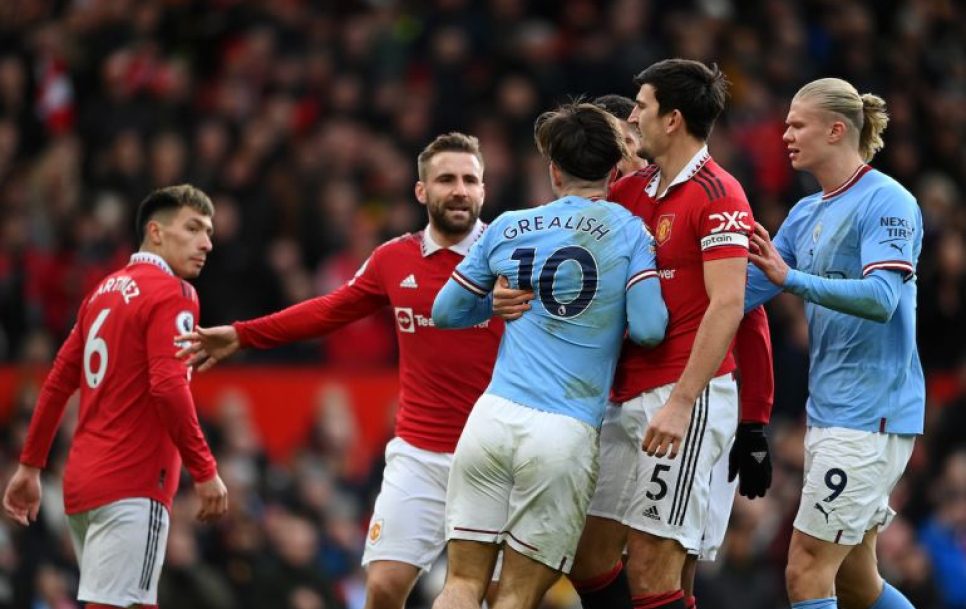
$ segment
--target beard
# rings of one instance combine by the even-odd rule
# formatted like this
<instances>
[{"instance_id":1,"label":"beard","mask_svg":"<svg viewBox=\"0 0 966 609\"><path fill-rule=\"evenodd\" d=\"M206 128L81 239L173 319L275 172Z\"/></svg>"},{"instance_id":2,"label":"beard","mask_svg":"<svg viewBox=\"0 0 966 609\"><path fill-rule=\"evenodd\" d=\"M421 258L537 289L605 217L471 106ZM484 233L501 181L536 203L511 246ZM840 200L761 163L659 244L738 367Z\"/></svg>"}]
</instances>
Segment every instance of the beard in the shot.
<instances>
[{"instance_id":1,"label":"beard","mask_svg":"<svg viewBox=\"0 0 966 609\"><path fill-rule=\"evenodd\" d=\"M451 217L450 213L456 205L460 205L460 209L463 210L462 204L456 204L450 201L436 203L431 201L427 206L428 212L433 225L437 230L446 235L455 236L465 235L474 227L480 212L480 207L468 201L465 205L465 219Z\"/></svg>"},{"instance_id":2,"label":"beard","mask_svg":"<svg viewBox=\"0 0 966 609\"><path fill-rule=\"evenodd\" d=\"M635 154L637 157L644 160L649 164L654 162L653 154L652 156L644 147L640 147L636 150Z\"/></svg>"}]
</instances>

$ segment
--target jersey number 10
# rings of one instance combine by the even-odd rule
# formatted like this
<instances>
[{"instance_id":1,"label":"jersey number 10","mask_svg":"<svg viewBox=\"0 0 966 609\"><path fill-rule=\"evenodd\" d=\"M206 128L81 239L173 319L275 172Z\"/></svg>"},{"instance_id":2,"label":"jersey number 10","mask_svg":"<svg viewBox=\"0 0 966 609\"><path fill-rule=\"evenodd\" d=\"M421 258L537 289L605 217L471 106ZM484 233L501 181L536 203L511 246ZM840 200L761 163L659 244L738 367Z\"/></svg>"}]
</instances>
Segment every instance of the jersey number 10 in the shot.
<instances>
[{"instance_id":1,"label":"jersey number 10","mask_svg":"<svg viewBox=\"0 0 966 609\"><path fill-rule=\"evenodd\" d=\"M539 273L538 288L534 291L549 314L564 318L575 317L584 311L591 303L598 287L598 270L596 261L589 251L579 246L566 246L556 250L548 257ZM582 277L581 290L577 297L567 303L559 302L554 293L554 285L557 273L561 265L568 261L574 261L580 265ZM533 266L536 255L536 248L517 248L510 257L519 262L517 282L519 289L535 290L532 282Z\"/></svg>"}]
</instances>

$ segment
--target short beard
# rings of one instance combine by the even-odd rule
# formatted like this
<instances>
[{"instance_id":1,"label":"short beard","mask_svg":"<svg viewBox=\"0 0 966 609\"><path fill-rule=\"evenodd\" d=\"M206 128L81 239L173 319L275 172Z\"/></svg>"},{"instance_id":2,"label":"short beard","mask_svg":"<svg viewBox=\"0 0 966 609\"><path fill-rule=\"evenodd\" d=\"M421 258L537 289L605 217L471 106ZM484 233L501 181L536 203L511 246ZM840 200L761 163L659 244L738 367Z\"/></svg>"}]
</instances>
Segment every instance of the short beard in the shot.
<instances>
[{"instance_id":1,"label":"short beard","mask_svg":"<svg viewBox=\"0 0 966 609\"><path fill-rule=\"evenodd\" d=\"M654 163L654 159L649 155L648 155L644 149L640 148L634 153L637 157L646 161L650 164Z\"/></svg>"},{"instance_id":2,"label":"short beard","mask_svg":"<svg viewBox=\"0 0 966 609\"><path fill-rule=\"evenodd\" d=\"M458 236L468 234L474 226L479 216L479 212L472 209L469 210L469 217L465 223L457 223L450 220L447 216L445 207L428 207L429 213L433 226L440 232L449 236Z\"/></svg>"}]
</instances>

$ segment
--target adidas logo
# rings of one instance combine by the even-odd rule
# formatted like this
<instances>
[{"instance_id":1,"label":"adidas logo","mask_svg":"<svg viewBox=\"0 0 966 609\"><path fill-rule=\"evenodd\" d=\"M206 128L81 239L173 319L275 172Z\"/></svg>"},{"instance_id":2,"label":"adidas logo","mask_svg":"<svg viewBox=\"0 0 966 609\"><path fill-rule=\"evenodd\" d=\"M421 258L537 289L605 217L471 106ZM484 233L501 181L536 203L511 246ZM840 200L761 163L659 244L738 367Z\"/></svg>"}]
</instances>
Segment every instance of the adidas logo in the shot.
<instances>
[{"instance_id":1,"label":"adidas logo","mask_svg":"<svg viewBox=\"0 0 966 609\"><path fill-rule=\"evenodd\" d=\"M407 288L414 289L419 288L415 278L414 274L410 274L400 282L399 286L402 288Z\"/></svg>"},{"instance_id":2,"label":"adidas logo","mask_svg":"<svg viewBox=\"0 0 966 609\"><path fill-rule=\"evenodd\" d=\"M756 461L757 463L761 464L764 460L768 453L764 451L758 452L752 452L751 455Z\"/></svg>"},{"instance_id":3,"label":"adidas logo","mask_svg":"<svg viewBox=\"0 0 966 609\"><path fill-rule=\"evenodd\" d=\"M656 520L661 520L660 514L656 505L652 505L643 511L643 516Z\"/></svg>"}]
</instances>

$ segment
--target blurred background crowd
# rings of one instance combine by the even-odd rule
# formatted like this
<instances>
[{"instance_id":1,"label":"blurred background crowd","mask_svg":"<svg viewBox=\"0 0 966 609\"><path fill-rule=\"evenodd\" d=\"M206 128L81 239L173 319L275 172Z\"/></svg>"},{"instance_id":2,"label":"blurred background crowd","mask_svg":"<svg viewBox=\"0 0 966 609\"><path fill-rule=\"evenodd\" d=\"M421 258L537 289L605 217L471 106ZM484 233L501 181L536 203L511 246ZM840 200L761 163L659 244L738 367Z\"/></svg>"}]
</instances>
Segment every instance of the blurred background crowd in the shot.
<instances>
[{"instance_id":1,"label":"blurred background crowd","mask_svg":"<svg viewBox=\"0 0 966 609\"><path fill-rule=\"evenodd\" d=\"M80 299L100 278L124 264L133 247L133 210L151 188L188 181L209 192L216 205L214 247L199 281L203 326L253 317L328 291L345 282L380 241L425 225L425 214L412 195L418 151L438 133L457 129L479 136L486 161L484 218L551 199L545 164L531 143L532 120L542 111L575 95L636 94L631 77L652 61L677 55L720 64L732 82L731 99L711 138L711 154L743 184L758 219L774 232L795 200L818 187L790 169L781 139L788 101L801 84L819 76L838 76L886 98L892 119L874 166L894 176L919 199L926 230L919 270L919 348L930 381L926 432L892 500L901 515L880 537L880 569L920 609L966 609L966 55L966 7L953 0L610 0L355 0L9 0L0 3L0 363L10 369L46 365L69 330ZM159 604L170 609L361 607L362 576L358 562L383 463L351 460L357 406L336 391L289 460L268 459L245 399L228 392L204 422L231 493L231 516L215 527L196 526L188 493L175 505ZM807 338L800 300L780 297L770 307L778 387L772 432L775 484L765 499L737 502L726 543L716 564L701 567L697 590L701 609L785 608L782 569L801 480ZM62 516L58 480L72 424L67 420L53 453L41 521L27 531L0 521L0 608L74 609L76 571ZM394 366L393 321L387 312L320 341L238 358L241 364L306 365L356 371ZM38 386L26 380L5 392L16 396L0 426L0 473L4 482L13 470ZM441 575L436 571L421 582L410 606L425 608ZM568 608L575 600L561 587L546 603Z\"/></svg>"}]
</instances>

